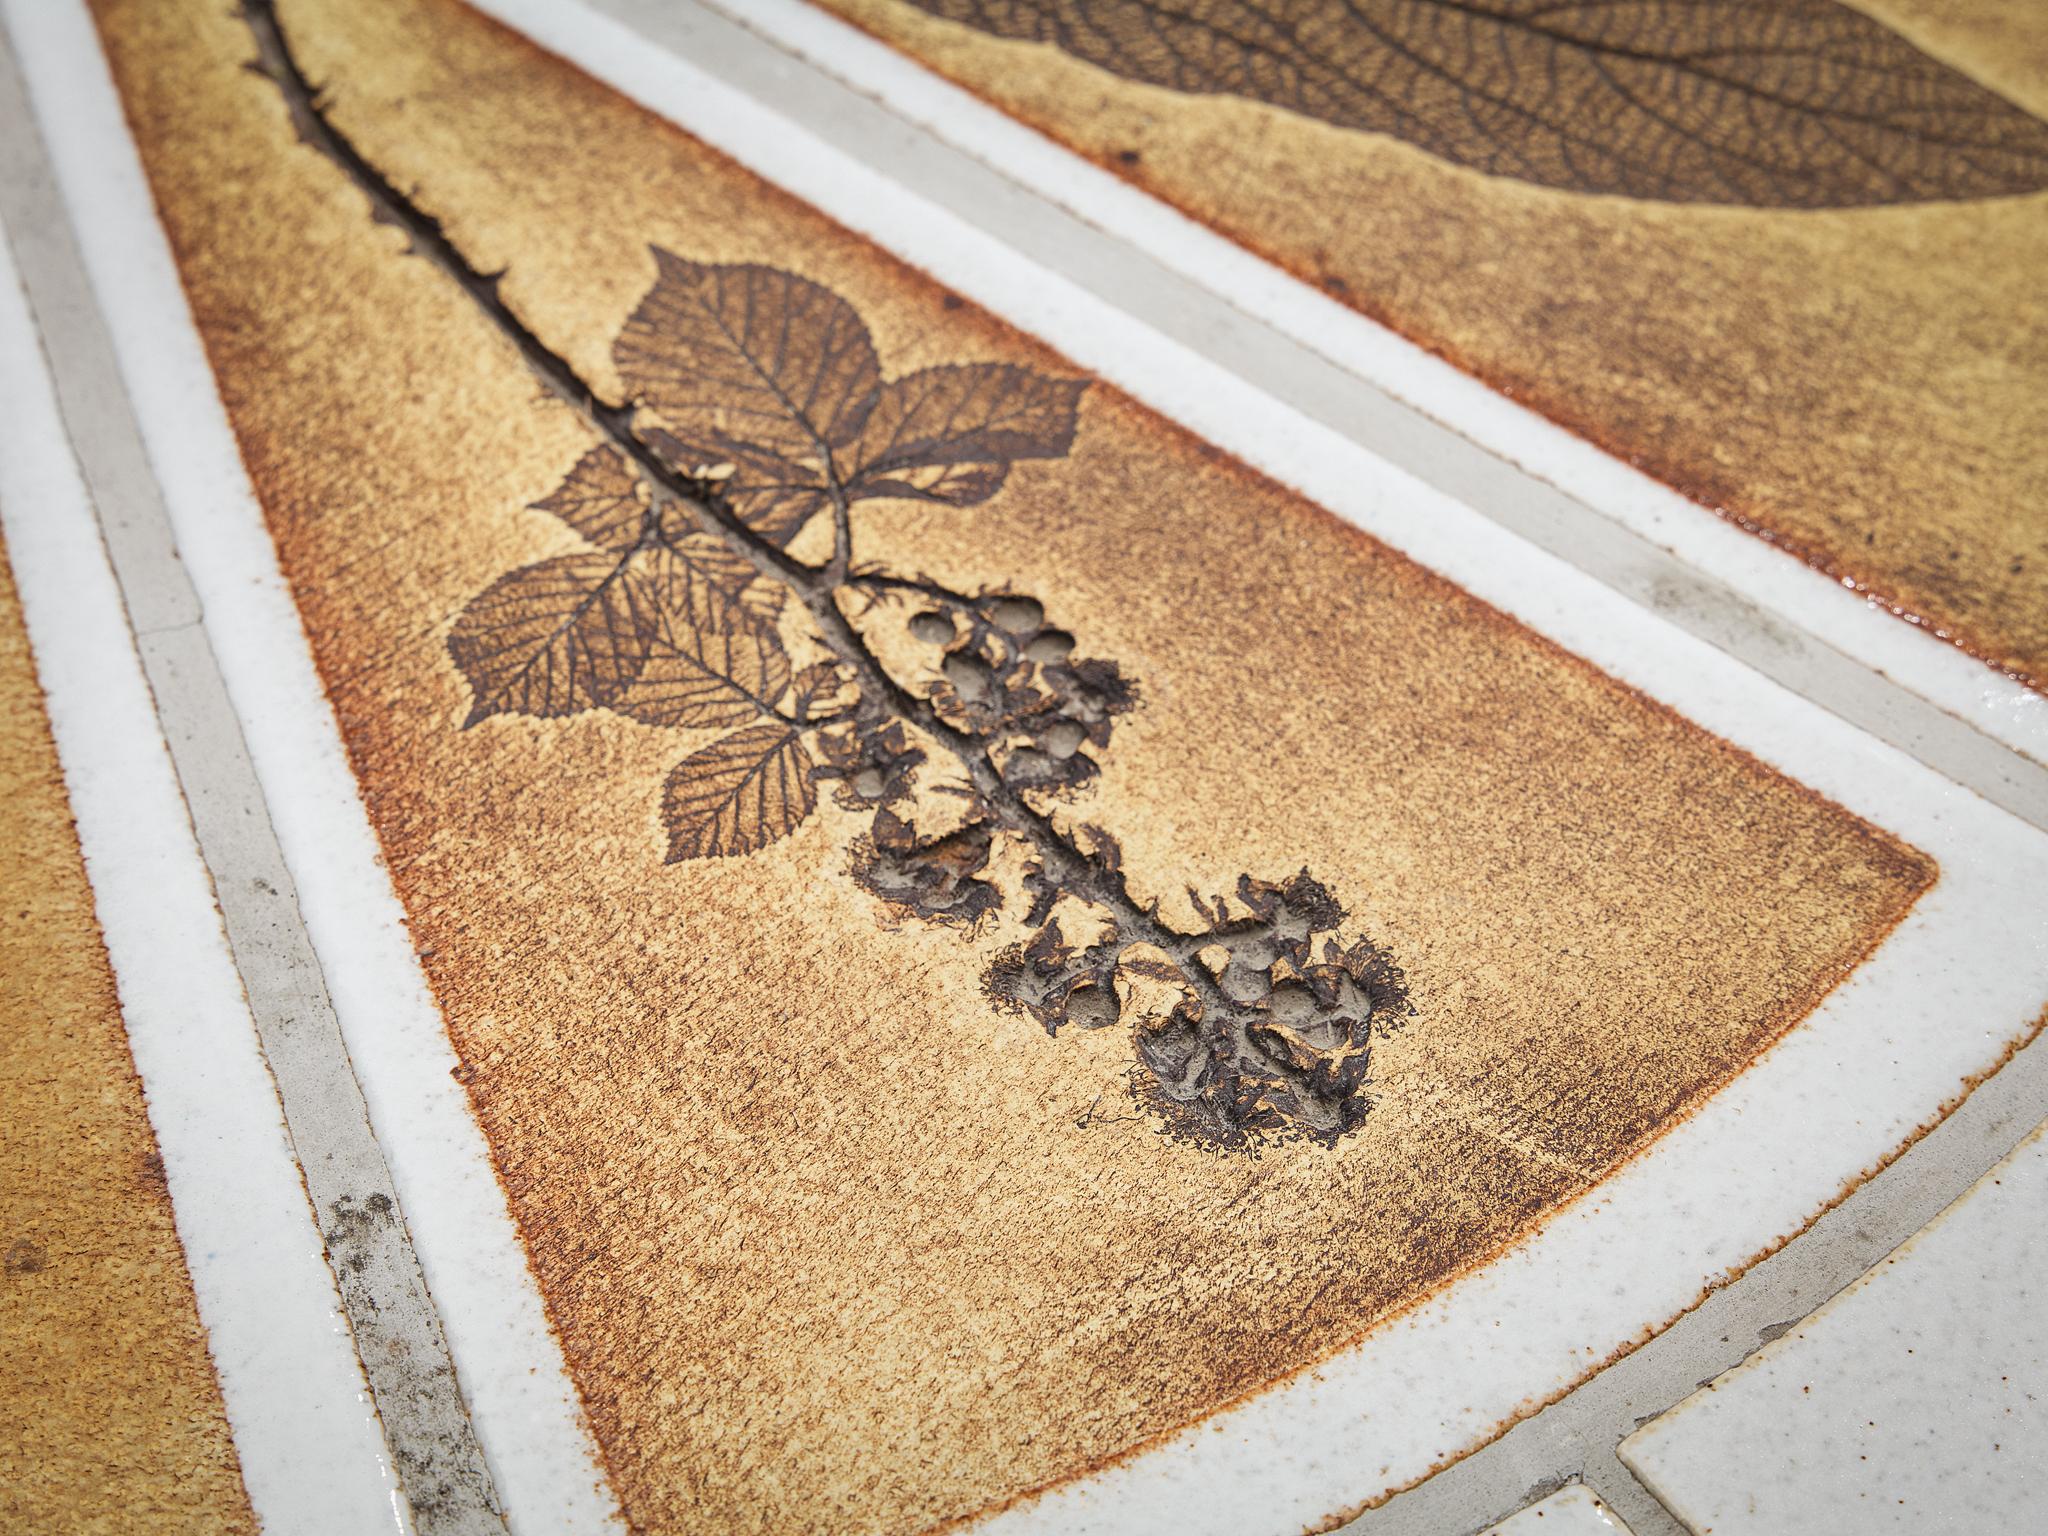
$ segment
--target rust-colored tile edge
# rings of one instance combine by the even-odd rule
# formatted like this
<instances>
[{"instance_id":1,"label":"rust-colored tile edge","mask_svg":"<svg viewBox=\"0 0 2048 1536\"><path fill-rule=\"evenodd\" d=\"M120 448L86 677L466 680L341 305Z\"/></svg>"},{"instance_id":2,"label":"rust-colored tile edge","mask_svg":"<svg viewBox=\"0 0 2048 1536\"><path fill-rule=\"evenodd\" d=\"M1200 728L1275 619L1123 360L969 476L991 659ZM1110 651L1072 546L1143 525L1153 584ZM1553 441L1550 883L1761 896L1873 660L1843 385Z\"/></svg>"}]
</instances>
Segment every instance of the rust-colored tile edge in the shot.
<instances>
[{"instance_id":1,"label":"rust-colored tile edge","mask_svg":"<svg viewBox=\"0 0 2048 1536\"><path fill-rule=\"evenodd\" d=\"M1874 934L1854 961L1832 983L1816 984L1802 1000L1787 1007L1781 1020L1746 1061L1697 1087L1659 1126L1574 1194L1540 1209L1511 1236L1474 1255L1430 1285L1363 1325L1358 1331L1289 1370L1084 1467L966 1514L927 1526L921 1536L960 1530L1070 1484L1135 1459L1194 1427L1279 1388L1365 1342L1369 1337L1415 1312L1527 1240L1651 1150L1763 1056L1871 957L1936 880L1933 859L1920 853L1928 876L1887 926ZM1548 1395L1505 1417L1469 1446L1434 1463L1411 1480L1307 1528L1309 1535L1334 1530L1485 1448L1520 1423L1569 1394L1609 1366L1635 1352L1724 1288L1796 1240L1929 1133L2048 1026L2047 1009L1988 1066L1971 1077L1878 1164L1853 1176L1803 1223L1731 1269L1723 1281L1701 1287L1692 1299L1660 1321L1645 1324L1634 1339L1609 1352ZM1888 844L1919 854L1860 818L1853 818ZM1745 758L1748 754L1708 732L1714 744ZM1802 793L1832 806L1823 795L1793 781ZM1592 664L1558 647L1563 656L1598 673ZM1658 701L1643 694L1646 703L1676 715Z\"/></svg>"},{"instance_id":2,"label":"rust-colored tile edge","mask_svg":"<svg viewBox=\"0 0 2048 1536\"><path fill-rule=\"evenodd\" d=\"M0 1378L6 1386L8 1483L0 1507L38 1531L106 1531L151 1527L253 1534L256 1527L172 1212L164 1172L130 1050L9 561L0 546L0 696L13 706L3 736L10 865L3 881L23 931L0 919L0 943L10 959L1 987L9 1015L0 1092L8 1112L7 1161L26 1160L3 1203L8 1228L0 1311Z\"/></svg>"},{"instance_id":3,"label":"rust-colored tile edge","mask_svg":"<svg viewBox=\"0 0 2048 1536\"><path fill-rule=\"evenodd\" d=\"M165 217L153 180L145 173L144 182L150 201L150 210L170 250L182 294L185 268L195 253L176 220ZM312 670L329 718L337 722L336 734L358 792L366 775L355 738L339 728L340 710L325 669L315 666ZM524 1232L515 1221L511 1224L536 1294L542 1296L542 1321L559 1356L567 1358L566 1342L553 1315L553 1308L538 1283L538 1273ZM131 101L116 77L114 93L127 134L139 145L143 136L132 114ZM616 1502L620 1484L599 1439L589 1437L607 1490ZM210 377L220 372L215 337L208 329L195 323L191 327L205 353ZM471 1073L459 1065L449 1073L462 1087L472 1121L480 1125L483 1121L470 1083ZM509 1214L517 1208L494 1153L488 1160L493 1181ZM296 596L291 603L293 618L309 655L318 654ZM377 841L379 866L388 869L392 851L386 843L384 831L374 818L365 818ZM253 487L259 482L246 458L239 431L231 431L237 459ZM418 949L410 910L400 901L398 914L410 948ZM423 969L422 977L438 1015L446 1016L431 977ZM317 1209L318 1203L306 1181L304 1168L298 1168L298 1178L309 1207ZM87 0L96 36L106 23L100 7ZM587 1417L587 1408L572 1376L571 1385L577 1393L576 1410L579 1417ZM259 72L258 53L252 42L247 68ZM230 10L239 17L242 7L236 0L231 0ZM272 537L266 521L263 537ZM514 362L520 362L516 350L511 348ZM4 559L0 559L0 571L4 571Z\"/></svg>"},{"instance_id":4,"label":"rust-colored tile edge","mask_svg":"<svg viewBox=\"0 0 2048 1536\"><path fill-rule=\"evenodd\" d=\"M1144 174L1143 164L1090 153L1078 137L1049 122L1028 122L855 16L832 7L830 14L916 67L939 76L1031 132L1039 134L1252 255L1325 294L1356 313L1635 470L1648 475L1702 509L1881 607L1898 619L1952 646L2003 676L2039 693L2048 693L2048 679L2016 663L1997 639L1968 621L1926 612L1837 554L1795 542L1743 508L1739 491L1694 470L1669 469L1570 401L1564 391L1513 378L1447 342L1401 323L1387 308L1340 277L1318 271L1314 262L1249 232L1235 232L1205 215L1198 205Z\"/></svg>"},{"instance_id":5,"label":"rust-colored tile edge","mask_svg":"<svg viewBox=\"0 0 2048 1536\"><path fill-rule=\"evenodd\" d=\"M575 1360L555 1313L555 1303L539 1282L539 1270L525 1229L515 1220L510 1224L535 1292L542 1299L541 1314L549 1339L564 1362ZM315 666L312 671L329 717L337 722L336 735L359 793L368 769L356 736L339 728L341 713L333 688L346 678L331 679L324 667ZM185 267L197 254L178 221L164 216L153 180L145 175L152 210L177 267L182 291ZM589 1441L606 1489L617 1502L623 1485L604 1439L592 1434ZM485 1138L492 1181L509 1215L520 1208L515 1191L508 1183L495 1149ZM449 1074L461 1087L471 1120L480 1126L485 1122L471 1071L460 1063ZM218 375L221 362L216 335L197 323L192 327L206 356L209 374ZM395 853L382 824L370 816L366 819L377 845L379 865L389 871ZM115 93L129 137L141 143L141 126L133 119L131 97L117 87ZM309 655L320 654L296 596L291 611ZM398 915L410 948L420 948L409 906L400 900ZM422 967L422 980L438 1014L445 1022L446 1011L431 971ZM253 486L260 484L253 466L248 463L239 428L232 433L236 455ZM574 1370L566 1373L576 1397L576 1411L587 1423L590 1409ZM515 347L501 333L496 338L515 366L526 366ZM259 51L252 40L246 68L260 72ZM96 31L106 25L102 11L93 5L92 18ZM334 168L351 190L362 191L346 173ZM376 218L375 206L365 194L366 215ZM264 537L272 538L266 506ZM236 2L229 7L240 18L244 7ZM291 587L291 572L286 568L287 586ZM495 21L474 13L495 27Z\"/></svg>"}]
</instances>

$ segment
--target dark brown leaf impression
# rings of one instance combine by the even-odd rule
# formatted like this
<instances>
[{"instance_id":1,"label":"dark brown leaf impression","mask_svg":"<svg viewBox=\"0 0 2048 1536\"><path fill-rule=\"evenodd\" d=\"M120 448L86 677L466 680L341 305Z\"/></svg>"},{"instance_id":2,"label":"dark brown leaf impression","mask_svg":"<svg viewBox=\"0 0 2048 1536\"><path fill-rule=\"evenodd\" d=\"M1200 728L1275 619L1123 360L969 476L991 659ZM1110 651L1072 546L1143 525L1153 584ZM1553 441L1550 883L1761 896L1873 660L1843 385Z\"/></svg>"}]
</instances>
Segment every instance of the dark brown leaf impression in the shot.
<instances>
[{"instance_id":1,"label":"dark brown leaf impression","mask_svg":"<svg viewBox=\"0 0 2048 1536\"><path fill-rule=\"evenodd\" d=\"M1653 200L1779 208L1846 207L2005 196L2048 188L2048 124L1921 50L1877 20L1833 0L1286 0L910 0L924 11L1008 38L1048 43L1118 76L1182 92L1242 96L1350 129L1389 134L1461 166L1554 188Z\"/></svg>"},{"instance_id":2,"label":"dark brown leaf impression","mask_svg":"<svg viewBox=\"0 0 2048 1536\"><path fill-rule=\"evenodd\" d=\"M472 688L471 725L505 713L552 718L603 708L655 727L714 733L678 759L660 797L670 861L750 855L791 834L817 810L820 783L867 827L850 840L851 875L881 904L885 920L952 926L968 938L1013 912L1031 935L994 956L985 975L992 1000L1059 1030L1127 1024L1133 1041L1132 1091L1174 1134L1226 1148L1291 1137L1333 1141L1366 1115L1371 1042L1410 1011L1399 970L1366 939L1339 937L1345 913L1306 871L1276 884L1245 877L1224 897L1191 896L1200 924L1177 929L1129 894L1115 837L1093 825L1065 835L1050 814L1090 783L1136 691L1113 662L1083 657L1034 597L1007 591L966 592L856 560L854 508L881 497L961 509L991 502L1019 461L1066 456L1086 383L1007 364L964 363L885 378L867 327L848 303L816 282L768 266L698 264L656 249L656 281L618 335L613 357L634 405L535 507L559 517L589 548L514 570L473 599L449 633L449 654ZM813 517L831 520L832 553L819 565L797 560L788 548ZM793 670L784 638L818 657Z\"/></svg>"}]
</instances>

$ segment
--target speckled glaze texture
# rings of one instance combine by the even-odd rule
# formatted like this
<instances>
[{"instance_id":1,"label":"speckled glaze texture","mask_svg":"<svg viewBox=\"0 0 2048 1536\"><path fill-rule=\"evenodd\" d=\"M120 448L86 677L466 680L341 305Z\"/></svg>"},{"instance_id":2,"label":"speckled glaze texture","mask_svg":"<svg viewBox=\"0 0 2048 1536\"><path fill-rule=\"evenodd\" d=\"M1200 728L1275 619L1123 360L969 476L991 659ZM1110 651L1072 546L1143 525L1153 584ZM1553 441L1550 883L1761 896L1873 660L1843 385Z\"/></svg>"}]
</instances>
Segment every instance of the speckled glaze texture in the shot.
<instances>
[{"instance_id":1,"label":"speckled glaze texture","mask_svg":"<svg viewBox=\"0 0 2048 1536\"><path fill-rule=\"evenodd\" d=\"M1485 1532L1482 1536L1630 1536L1627 1527L1583 1484L1572 1484L1532 1504Z\"/></svg>"},{"instance_id":2,"label":"speckled glaze texture","mask_svg":"<svg viewBox=\"0 0 2048 1536\"><path fill-rule=\"evenodd\" d=\"M1127 1031L1046 1032L983 993L989 959L1029 930L1007 915L972 933L896 921L853 877L858 820L834 802L748 857L664 864L663 773L704 738L603 714L481 720L443 641L462 608L506 571L575 547L541 500L594 443L459 290L379 224L336 166L299 144L236 19L215 5L104 0L95 8L192 303L393 875L575 1378L633 1525L653 1531L934 1528L1078 1474L1312 1363L1501 1247L1630 1156L1795 1023L1877 943L1936 876L1932 863L1096 382L1064 458L1014 463L999 493L971 508L876 500L858 512L861 556L961 587L1029 590L1088 653L1114 656L1141 688L1097 777L1062 815L1116 829L1133 893L1188 923L1189 894L1314 866L1354 921L1399 960L1417 1013L1375 1047L1372 1113L1341 1143L1227 1153L1170 1138L1132 1102ZM656 277L651 244L695 262L761 262L826 285L863 316L889 378L943 363L1009 362L1068 377L1073 367L533 47L446 0L285 4L282 24L341 132L428 211L534 333L613 399L612 340Z\"/></svg>"},{"instance_id":3,"label":"speckled glaze texture","mask_svg":"<svg viewBox=\"0 0 2048 1536\"><path fill-rule=\"evenodd\" d=\"M0 551L0 838L8 854L0 866L0 1215L0 1526L52 1536L154 1530L253 1536L255 1529L127 1042L8 565Z\"/></svg>"},{"instance_id":4,"label":"speckled glaze texture","mask_svg":"<svg viewBox=\"0 0 2048 1536\"><path fill-rule=\"evenodd\" d=\"M961 0L816 0L1022 120L1722 514L2041 688L2048 679L2048 327L2038 275L2048 258L2048 194L2038 192L1872 207L1798 208L1686 204L1565 190L1456 165L1388 135L1354 130L1238 96L1189 94L1121 77L1075 56L1104 37L1065 51L927 13L1006 15L1021 34L1042 14L1077 15L1086 4L980 8ZM2048 27L2030 0L1869 0L1855 8L1912 47L2038 119L2048 115ZM1282 4L1265 11L1317 15L1357 47L1338 8ZM1667 24L1646 6L1631 13L1647 29ZM1126 15L1142 6L1101 3L1091 13Z\"/></svg>"},{"instance_id":5,"label":"speckled glaze texture","mask_svg":"<svg viewBox=\"0 0 2048 1536\"><path fill-rule=\"evenodd\" d=\"M2048 1312L2043 1309L2040 1277L2048 1267L2048 1126L2043 1126L1926 1228L1845 1291L1759 1353L1623 1442L1622 1457L1693 1531L1745 1536L1791 1531L1827 1536L1941 1530L2025 1532L2039 1525L2048 1466L2048 1405L2041 1383L2048 1366Z\"/></svg>"}]
</instances>

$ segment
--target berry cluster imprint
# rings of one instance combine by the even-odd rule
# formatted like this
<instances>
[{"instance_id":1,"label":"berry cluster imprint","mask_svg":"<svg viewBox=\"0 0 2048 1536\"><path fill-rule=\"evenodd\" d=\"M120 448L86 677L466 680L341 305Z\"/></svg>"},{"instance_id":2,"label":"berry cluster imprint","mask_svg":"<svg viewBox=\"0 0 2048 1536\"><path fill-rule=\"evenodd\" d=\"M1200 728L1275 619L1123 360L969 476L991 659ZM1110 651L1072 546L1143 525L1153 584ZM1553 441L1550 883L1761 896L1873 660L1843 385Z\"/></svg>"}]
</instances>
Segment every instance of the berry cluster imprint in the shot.
<instances>
[{"instance_id":1,"label":"berry cluster imprint","mask_svg":"<svg viewBox=\"0 0 2048 1536\"><path fill-rule=\"evenodd\" d=\"M625 400L609 402L522 321L426 211L384 177L331 122L264 5L244 12L302 139L329 157L505 335L548 391L582 415L596 438L533 508L561 521L580 546L501 574L468 602L446 635L447 656L468 687L467 730L510 716L555 720L601 711L689 738L659 789L668 863L755 856L813 820L828 797L844 824L845 869L889 924L926 924L992 950L982 970L992 1007L1032 1016L1051 1034L1123 1026L1132 1041L1131 1095L1170 1136L1242 1151L1279 1141L1335 1142L1366 1118L1372 1043L1412 1013L1400 969L1366 937L1344 933L1345 912L1306 870L1276 882L1244 875L1223 895L1188 894L1198 922L1176 926L1130 892L1117 836L1083 817L1088 786L1112 758L1116 721L1140 705L1141 687L1112 660L1085 654L1067 616L1007 586L968 591L858 558L859 509L875 500L924 506L933 517L994 516L1015 465L1068 457L1089 383L1006 362L964 361L887 374L865 320L845 298L810 278L769 264L714 264L653 248L653 280L612 342Z\"/></svg>"}]
</instances>

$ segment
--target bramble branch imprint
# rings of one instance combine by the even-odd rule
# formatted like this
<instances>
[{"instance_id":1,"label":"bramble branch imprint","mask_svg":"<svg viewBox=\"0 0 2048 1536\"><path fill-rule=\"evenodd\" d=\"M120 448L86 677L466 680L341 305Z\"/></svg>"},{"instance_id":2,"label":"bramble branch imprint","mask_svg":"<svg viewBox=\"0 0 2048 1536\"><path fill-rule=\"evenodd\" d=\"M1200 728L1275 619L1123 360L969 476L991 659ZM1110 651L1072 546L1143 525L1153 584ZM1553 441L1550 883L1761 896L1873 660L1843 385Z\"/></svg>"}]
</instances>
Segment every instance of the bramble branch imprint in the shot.
<instances>
[{"instance_id":1,"label":"bramble branch imprint","mask_svg":"<svg viewBox=\"0 0 2048 1536\"><path fill-rule=\"evenodd\" d=\"M721 733L675 762L660 801L669 861L749 855L786 836L816 812L821 788L868 824L850 843L851 873L891 920L954 926L971 938L1000 913L1017 912L1032 937L991 957L984 978L991 1000L1058 1031L1127 1025L1138 1064L1132 1090L1174 1136L1234 1149L1285 1138L1333 1142L1365 1118L1372 1041L1412 1012L1399 968L1366 938L1341 936L1345 912L1306 870L1278 883L1242 876L1230 893L1190 896L1201 923L1183 931L1129 893L1116 837L1089 822L1063 832L1053 816L1098 774L1117 720L1139 697L1114 661L1086 657L1032 596L1008 590L966 591L859 561L857 508L882 497L923 503L939 515L992 502L1018 461L1066 457L1087 383L1005 363L965 362L888 376L861 315L825 286L769 265L709 265L654 248L654 280L612 344L629 403L610 406L516 317L427 214L388 182L328 120L265 0L244 0L263 71L282 89L301 138L328 157L505 331L549 390L581 412L602 437L537 504L582 536L585 549L509 571L472 599L447 635L447 653L470 687L469 728L503 714L555 719L601 708L657 728ZM790 548L813 523L832 531L824 559L802 560ZM793 666L783 636L794 626L820 659Z\"/></svg>"}]
</instances>

